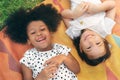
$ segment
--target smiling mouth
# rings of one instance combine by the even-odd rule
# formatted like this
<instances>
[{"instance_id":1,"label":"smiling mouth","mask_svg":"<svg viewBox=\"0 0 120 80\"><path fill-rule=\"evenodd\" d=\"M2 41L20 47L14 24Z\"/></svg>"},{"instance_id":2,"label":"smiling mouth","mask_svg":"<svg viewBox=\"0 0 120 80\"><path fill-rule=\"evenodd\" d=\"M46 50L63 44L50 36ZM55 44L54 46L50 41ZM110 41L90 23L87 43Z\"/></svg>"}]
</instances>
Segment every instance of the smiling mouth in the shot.
<instances>
[{"instance_id":1,"label":"smiling mouth","mask_svg":"<svg viewBox=\"0 0 120 80\"><path fill-rule=\"evenodd\" d=\"M39 38L35 41L37 42L41 42L47 39L45 38Z\"/></svg>"},{"instance_id":2,"label":"smiling mouth","mask_svg":"<svg viewBox=\"0 0 120 80\"><path fill-rule=\"evenodd\" d=\"M89 37L92 37L94 35L91 34L87 34L89 35L86 35L84 40L85 40Z\"/></svg>"}]
</instances>

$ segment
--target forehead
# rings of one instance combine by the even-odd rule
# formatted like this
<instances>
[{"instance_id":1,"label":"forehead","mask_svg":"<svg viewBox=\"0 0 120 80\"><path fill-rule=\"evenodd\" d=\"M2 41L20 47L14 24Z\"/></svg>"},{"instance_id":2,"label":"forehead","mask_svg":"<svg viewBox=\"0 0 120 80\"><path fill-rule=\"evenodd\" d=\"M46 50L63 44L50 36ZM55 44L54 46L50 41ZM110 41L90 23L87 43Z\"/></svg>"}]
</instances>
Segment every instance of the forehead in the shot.
<instances>
[{"instance_id":1,"label":"forehead","mask_svg":"<svg viewBox=\"0 0 120 80\"><path fill-rule=\"evenodd\" d=\"M46 24L42 21L33 21L29 23L27 27L28 31L30 29L32 29L40 27L46 27L47 28Z\"/></svg>"},{"instance_id":2,"label":"forehead","mask_svg":"<svg viewBox=\"0 0 120 80\"><path fill-rule=\"evenodd\" d=\"M42 21L38 20L39 21L31 21L28 25L28 26L32 26L35 25L33 26L38 25L44 25L46 24Z\"/></svg>"}]
</instances>

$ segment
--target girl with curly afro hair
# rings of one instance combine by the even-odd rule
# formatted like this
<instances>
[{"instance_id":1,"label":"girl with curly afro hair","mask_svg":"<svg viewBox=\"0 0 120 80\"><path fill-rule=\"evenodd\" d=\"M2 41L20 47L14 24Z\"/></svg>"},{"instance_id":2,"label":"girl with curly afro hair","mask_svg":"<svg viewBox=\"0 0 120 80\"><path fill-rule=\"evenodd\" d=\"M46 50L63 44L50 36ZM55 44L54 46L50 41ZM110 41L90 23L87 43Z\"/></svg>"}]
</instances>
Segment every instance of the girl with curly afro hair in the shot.
<instances>
[{"instance_id":1,"label":"girl with curly afro hair","mask_svg":"<svg viewBox=\"0 0 120 80\"><path fill-rule=\"evenodd\" d=\"M41 5L34 8L35 9L28 10L20 9L11 15L10 16L6 21L6 27L5 32L8 37L15 42L24 44L28 43L33 45L34 47L26 51L24 55L20 60L22 70L23 74L23 79L26 80L67 80L77 80L77 78L75 74L79 72L79 65L76 59L70 54L71 49L64 45L63 45L56 43L52 43L51 38L51 33L56 31L58 26L60 23L61 19L62 19L60 14L57 11L51 4L46 4L48 5L41 4ZM72 66L73 65L75 66Z\"/></svg>"}]
</instances>

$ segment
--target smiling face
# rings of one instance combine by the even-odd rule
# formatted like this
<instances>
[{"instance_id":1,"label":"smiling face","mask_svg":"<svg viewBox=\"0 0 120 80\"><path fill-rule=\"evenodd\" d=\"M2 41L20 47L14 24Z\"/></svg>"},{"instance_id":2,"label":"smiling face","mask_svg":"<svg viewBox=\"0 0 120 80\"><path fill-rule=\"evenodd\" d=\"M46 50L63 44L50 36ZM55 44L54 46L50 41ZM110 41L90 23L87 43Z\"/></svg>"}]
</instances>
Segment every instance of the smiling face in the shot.
<instances>
[{"instance_id":1,"label":"smiling face","mask_svg":"<svg viewBox=\"0 0 120 80\"><path fill-rule=\"evenodd\" d=\"M51 34L48 29L46 24L42 21L33 21L31 22L30 22L27 28L27 32L29 40L28 38L28 40L37 50L42 51L46 51L51 49L52 48L51 39Z\"/></svg>"},{"instance_id":2,"label":"smiling face","mask_svg":"<svg viewBox=\"0 0 120 80\"><path fill-rule=\"evenodd\" d=\"M106 52L104 43L103 40L104 42L103 38L99 37L101 36L99 35L95 32L87 29L87 30L84 31L81 36L80 43L81 52L84 51L89 59L96 59L103 56L103 54L104 56Z\"/></svg>"}]
</instances>

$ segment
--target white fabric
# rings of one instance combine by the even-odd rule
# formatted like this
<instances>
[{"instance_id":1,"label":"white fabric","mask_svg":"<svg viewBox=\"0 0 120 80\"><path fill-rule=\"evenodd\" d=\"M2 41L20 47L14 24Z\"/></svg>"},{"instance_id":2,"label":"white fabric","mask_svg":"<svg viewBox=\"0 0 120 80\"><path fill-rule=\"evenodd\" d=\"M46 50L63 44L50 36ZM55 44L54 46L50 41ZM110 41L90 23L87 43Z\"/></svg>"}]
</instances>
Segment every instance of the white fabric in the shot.
<instances>
[{"instance_id":1,"label":"white fabric","mask_svg":"<svg viewBox=\"0 0 120 80\"><path fill-rule=\"evenodd\" d=\"M67 35L71 37L73 39L75 37L79 36L81 32L82 29L87 29L85 28L90 29L96 32L102 36L103 37L104 37L109 34L111 34L112 29L115 23L116 22L111 19L105 16L106 14L105 12L101 12L93 15L89 14L87 14L87 13L80 17L74 20L70 21L70 25L68 29L66 31ZM99 4L102 2L99 0L71 0L72 4L71 2L71 8L73 9L79 4L80 4L81 1L92 2L90 3Z\"/></svg>"},{"instance_id":2,"label":"white fabric","mask_svg":"<svg viewBox=\"0 0 120 80\"><path fill-rule=\"evenodd\" d=\"M37 77L37 76L41 71L42 70L46 67L42 65L46 62L45 61L57 55L61 54L65 54L67 56L69 53L71 49L63 45L59 44L55 43L57 44L54 44L53 49L48 51L42 52L38 51L34 48L31 49L25 52L24 56L20 61L20 63L22 63L26 65L28 67L33 71L33 78ZM48 79L51 80L77 80L77 79L74 73L69 70L64 64L61 64L57 72L56 73L54 78Z\"/></svg>"},{"instance_id":3,"label":"white fabric","mask_svg":"<svg viewBox=\"0 0 120 80\"><path fill-rule=\"evenodd\" d=\"M71 9L73 9L79 4L84 1L85 2L91 2L95 4L100 4L102 2L99 0L70 0L71 2Z\"/></svg>"}]
</instances>

